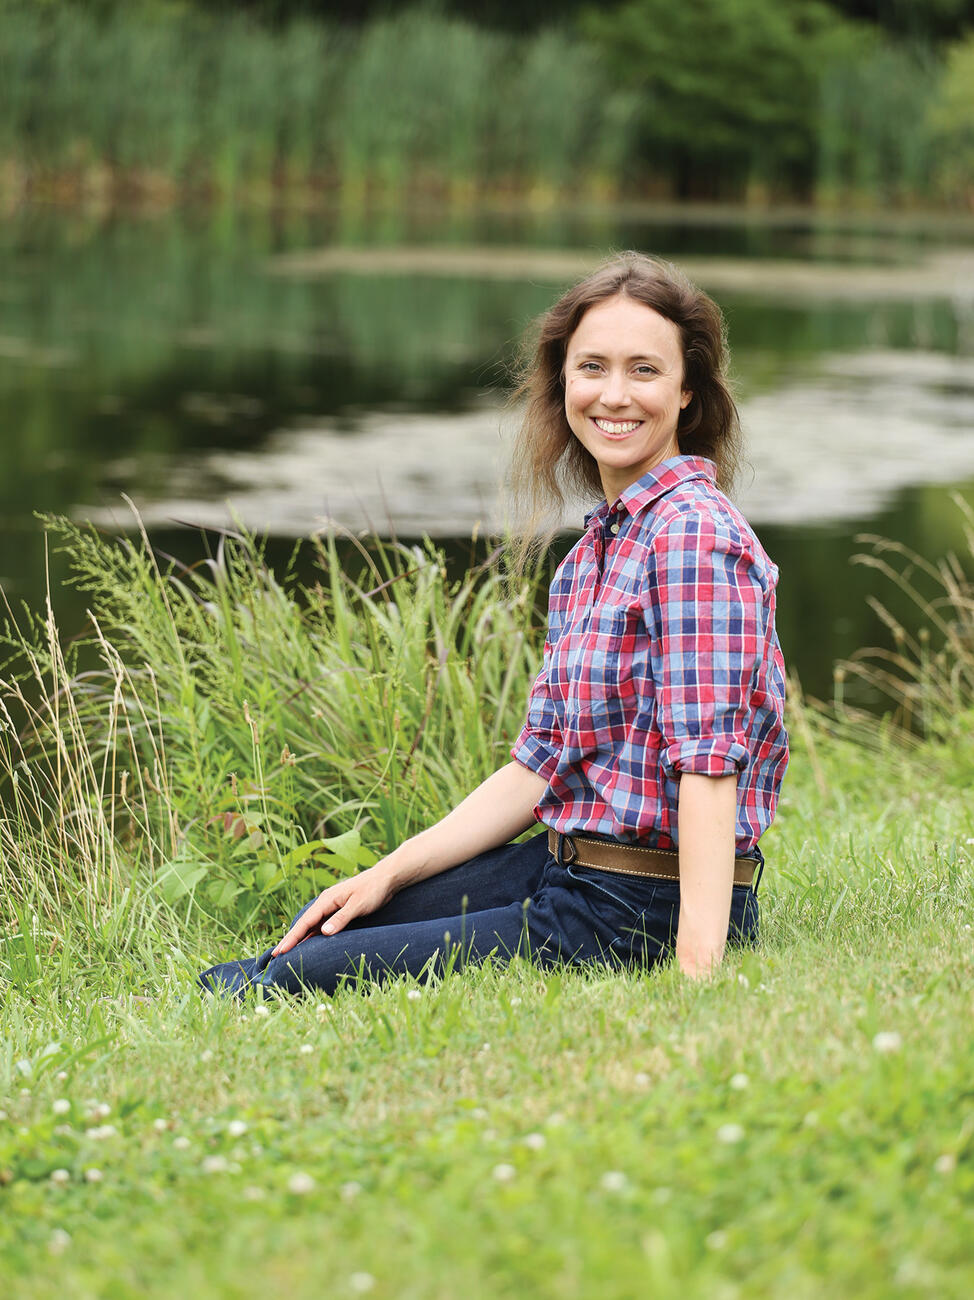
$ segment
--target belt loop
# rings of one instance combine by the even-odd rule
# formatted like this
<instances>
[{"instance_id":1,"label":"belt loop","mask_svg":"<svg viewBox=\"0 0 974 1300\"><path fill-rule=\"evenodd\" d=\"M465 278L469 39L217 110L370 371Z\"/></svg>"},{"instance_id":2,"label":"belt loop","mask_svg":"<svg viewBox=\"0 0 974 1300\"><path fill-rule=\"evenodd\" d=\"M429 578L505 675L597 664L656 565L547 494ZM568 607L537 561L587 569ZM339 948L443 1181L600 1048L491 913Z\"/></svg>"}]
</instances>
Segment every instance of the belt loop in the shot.
<instances>
[{"instance_id":1,"label":"belt loop","mask_svg":"<svg viewBox=\"0 0 974 1300\"><path fill-rule=\"evenodd\" d=\"M557 832L557 845L555 859L558 865L566 866L571 864L577 856L577 848L569 836L563 833Z\"/></svg>"}]
</instances>

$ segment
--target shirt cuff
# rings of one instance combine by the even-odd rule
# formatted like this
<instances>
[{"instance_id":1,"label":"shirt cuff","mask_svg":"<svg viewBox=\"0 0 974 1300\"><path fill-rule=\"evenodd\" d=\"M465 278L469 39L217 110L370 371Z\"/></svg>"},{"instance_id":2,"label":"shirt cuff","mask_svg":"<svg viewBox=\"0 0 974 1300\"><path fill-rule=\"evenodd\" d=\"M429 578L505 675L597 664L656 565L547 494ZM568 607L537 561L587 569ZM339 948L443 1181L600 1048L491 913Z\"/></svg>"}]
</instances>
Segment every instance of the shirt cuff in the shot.
<instances>
[{"instance_id":1,"label":"shirt cuff","mask_svg":"<svg viewBox=\"0 0 974 1300\"><path fill-rule=\"evenodd\" d=\"M718 737L676 742L665 747L660 757L664 771L670 776L682 773L691 773L712 776L723 776L744 770L748 761L748 750L741 742L727 738Z\"/></svg>"},{"instance_id":2,"label":"shirt cuff","mask_svg":"<svg viewBox=\"0 0 974 1300\"><path fill-rule=\"evenodd\" d=\"M511 755L514 760L541 776L545 781L550 782L557 768L559 755L555 753L536 735L525 728L520 734L511 751Z\"/></svg>"}]
</instances>

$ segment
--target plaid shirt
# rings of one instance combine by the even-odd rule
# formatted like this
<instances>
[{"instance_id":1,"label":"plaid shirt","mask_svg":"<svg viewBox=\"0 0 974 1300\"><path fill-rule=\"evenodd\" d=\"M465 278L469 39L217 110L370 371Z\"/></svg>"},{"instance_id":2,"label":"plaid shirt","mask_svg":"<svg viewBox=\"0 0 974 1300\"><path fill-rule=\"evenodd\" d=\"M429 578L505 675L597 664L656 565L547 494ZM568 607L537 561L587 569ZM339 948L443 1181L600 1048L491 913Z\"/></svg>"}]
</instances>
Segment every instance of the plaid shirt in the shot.
<instances>
[{"instance_id":1,"label":"plaid shirt","mask_svg":"<svg viewBox=\"0 0 974 1300\"><path fill-rule=\"evenodd\" d=\"M541 822L561 832L588 832L664 848L676 847L679 773L688 772L717 776L738 772L737 853L750 851L771 822L788 756L783 719L784 665L774 626L776 570L743 517L716 487L714 464L705 458L680 455L663 462L627 488L611 507L605 502L586 517L586 531L556 571L549 594L549 626L542 669L530 693L526 722L511 756L549 781L535 812Z\"/></svg>"}]
</instances>

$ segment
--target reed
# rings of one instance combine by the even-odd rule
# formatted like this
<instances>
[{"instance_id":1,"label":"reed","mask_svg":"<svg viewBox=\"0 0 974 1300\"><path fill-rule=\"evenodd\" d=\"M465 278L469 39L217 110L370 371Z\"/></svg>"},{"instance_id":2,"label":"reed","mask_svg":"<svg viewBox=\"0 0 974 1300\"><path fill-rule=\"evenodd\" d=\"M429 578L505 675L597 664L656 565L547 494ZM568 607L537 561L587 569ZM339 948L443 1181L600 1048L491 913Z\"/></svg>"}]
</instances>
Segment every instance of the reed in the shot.
<instances>
[{"instance_id":1,"label":"reed","mask_svg":"<svg viewBox=\"0 0 974 1300\"><path fill-rule=\"evenodd\" d=\"M411 195L436 195L462 205L501 191L544 199L666 192L679 188L669 134L645 117L638 83L622 83L603 47L566 24L526 35L490 30L422 8L376 17L354 29L302 17L268 28L241 11L210 15L180 6L142 9L6 3L0 10L5 111L0 122L0 158L8 186L44 195L103 196L135 190L165 202L190 194L222 198L263 198L280 189L335 193L353 213L374 198L389 204ZM744 153L755 188L780 183L828 201L909 201L931 193L946 194L949 165L941 160L931 177L934 131L945 131L932 106L942 99L940 57L905 45L836 38L812 73L821 93L800 131L813 142L811 163L780 157L760 125ZM737 195L749 180L735 172L715 182L710 167L710 187ZM951 141L966 140L968 113L950 110Z\"/></svg>"}]
</instances>

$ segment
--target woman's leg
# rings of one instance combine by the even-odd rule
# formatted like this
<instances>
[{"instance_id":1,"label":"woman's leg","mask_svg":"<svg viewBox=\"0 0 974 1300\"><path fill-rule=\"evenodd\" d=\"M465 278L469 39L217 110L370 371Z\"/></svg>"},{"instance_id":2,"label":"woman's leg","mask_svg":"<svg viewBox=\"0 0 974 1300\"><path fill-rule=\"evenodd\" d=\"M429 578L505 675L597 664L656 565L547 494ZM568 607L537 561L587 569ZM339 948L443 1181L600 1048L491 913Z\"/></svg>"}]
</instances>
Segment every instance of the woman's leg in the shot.
<instances>
[{"instance_id":1,"label":"woman's leg","mask_svg":"<svg viewBox=\"0 0 974 1300\"><path fill-rule=\"evenodd\" d=\"M454 941L458 936L457 920L479 913L516 906L518 939L522 928L523 904L538 890L548 855L546 837L543 833L521 843L505 845L400 891L380 910L351 922L341 934L365 930L371 932L394 927L416 925L442 917L452 922ZM201 973L200 982L205 989L241 995L256 982L273 984L273 975L265 975L272 960L270 947L257 957L221 963ZM388 962L391 944L397 954L405 936L376 936L351 946L359 965L368 947ZM311 935L286 956L293 959L312 939L333 943L342 936ZM507 942L512 936L508 916L498 920ZM301 952L300 969L311 968L311 952ZM427 955L420 964L421 968L433 953L426 935ZM327 974L325 983L333 982L337 975ZM297 916L312 905L310 900Z\"/></svg>"}]
</instances>

